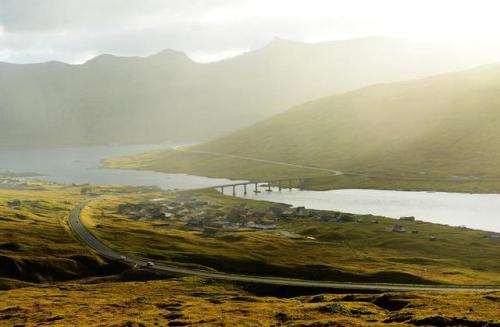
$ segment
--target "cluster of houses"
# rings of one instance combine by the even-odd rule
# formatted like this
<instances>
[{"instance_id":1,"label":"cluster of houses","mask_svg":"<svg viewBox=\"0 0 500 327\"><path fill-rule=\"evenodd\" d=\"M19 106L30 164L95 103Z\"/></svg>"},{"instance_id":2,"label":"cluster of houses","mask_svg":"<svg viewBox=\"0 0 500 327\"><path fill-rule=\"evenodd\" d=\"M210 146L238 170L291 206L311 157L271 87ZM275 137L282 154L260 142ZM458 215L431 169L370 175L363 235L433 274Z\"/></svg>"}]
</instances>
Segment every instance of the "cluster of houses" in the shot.
<instances>
[{"instance_id":1,"label":"cluster of houses","mask_svg":"<svg viewBox=\"0 0 500 327\"><path fill-rule=\"evenodd\" d=\"M182 229L199 231L208 236L214 236L223 232L246 231L255 231L255 230L280 232L277 225L279 220L284 220L294 218L314 218L324 221L332 221L343 222L354 221L354 215L346 214L328 213L317 210L311 210L300 207L293 208L285 205L272 206L265 210L258 210L252 209L245 205L225 206L201 200L184 193L179 193L175 199L155 199L141 202L120 204L117 208L118 213L125 215L130 219L139 221L146 220L156 220L155 226L170 229ZM291 237L296 235L283 235Z\"/></svg>"},{"instance_id":2,"label":"cluster of houses","mask_svg":"<svg viewBox=\"0 0 500 327\"><path fill-rule=\"evenodd\" d=\"M141 221L146 220L157 220L156 226L169 229L181 229L199 231L208 236L215 236L224 232L247 231L272 231L292 239L300 236L278 229L278 221L296 218L311 218L326 222L362 222L356 215L307 209L303 207L292 207L284 205L272 206L265 210L258 210L252 209L245 205L227 206L207 202L185 193L180 193L174 198L164 198L132 203L121 203L117 208L118 213L125 215L130 219ZM419 230L409 229L401 224L396 224L385 228L386 232L418 234ZM400 222L415 222L415 217L400 217ZM500 233L489 233L489 239L500 239ZM435 236L429 236L430 241L436 240ZM20 205L16 202L9 205ZM378 224L376 219L371 222Z\"/></svg>"},{"instance_id":3,"label":"cluster of houses","mask_svg":"<svg viewBox=\"0 0 500 327\"><path fill-rule=\"evenodd\" d=\"M130 219L137 220L159 220L163 222L160 225L166 228L180 228L200 231L208 235L213 235L219 232L224 231L257 230L273 230L277 228L276 221L286 213L279 207L273 207L266 211L258 211L249 209L246 205L230 207L220 205L200 200L186 194L181 193L174 199L157 199L136 203L123 203L118 206L117 211L121 214L127 215Z\"/></svg>"}]
</instances>

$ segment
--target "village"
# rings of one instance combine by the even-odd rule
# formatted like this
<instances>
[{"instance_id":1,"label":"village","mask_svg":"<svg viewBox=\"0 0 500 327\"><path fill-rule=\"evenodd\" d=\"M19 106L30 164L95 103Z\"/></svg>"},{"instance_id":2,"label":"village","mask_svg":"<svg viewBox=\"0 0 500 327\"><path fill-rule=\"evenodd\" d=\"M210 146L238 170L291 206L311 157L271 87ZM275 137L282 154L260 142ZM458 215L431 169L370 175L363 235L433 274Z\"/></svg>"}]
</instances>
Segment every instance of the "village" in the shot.
<instances>
[{"instance_id":1,"label":"village","mask_svg":"<svg viewBox=\"0 0 500 327\"><path fill-rule=\"evenodd\" d=\"M360 223L365 222L355 215L308 209L301 207L293 207L283 204L271 206L264 210L251 209L247 205L227 206L208 202L187 194L181 193L174 199L161 198L137 202L122 203L117 208L117 213L135 221L155 221L154 226L166 229L181 229L201 232L207 236L216 236L225 232L258 231L271 231L279 233L286 237L293 238L303 238L300 236L278 228L279 222L299 218L309 218L319 220L323 222L343 222ZM407 232L405 228L399 225L394 225L386 229L387 232L403 233ZM414 217L402 217L400 221L414 221ZM379 223L375 218L366 222L374 224ZM408 231L414 233L416 231Z\"/></svg>"},{"instance_id":2,"label":"village","mask_svg":"<svg viewBox=\"0 0 500 327\"><path fill-rule=\"evenodd\" d=\"M279 205L271 206L266 210L253 210L246 205L226 206L201 200L187 194L180 193L175 199L154 199L140 202L120 204L117 209L118 213L136 221L142 221L151 220L158 221L155 226L170 229L179 229L199 231L208 236L213 236L225 232L250 231L273 231L278 232L289 238L301 238L301 236L285 231L279 230L278 225L279 221L296 218L313 218L325 221L351 222L355 221L355 215L336 213L330 213L318 210L312 210L301 207L293 207L286 205Z\"/></svg>"}]
</instances>

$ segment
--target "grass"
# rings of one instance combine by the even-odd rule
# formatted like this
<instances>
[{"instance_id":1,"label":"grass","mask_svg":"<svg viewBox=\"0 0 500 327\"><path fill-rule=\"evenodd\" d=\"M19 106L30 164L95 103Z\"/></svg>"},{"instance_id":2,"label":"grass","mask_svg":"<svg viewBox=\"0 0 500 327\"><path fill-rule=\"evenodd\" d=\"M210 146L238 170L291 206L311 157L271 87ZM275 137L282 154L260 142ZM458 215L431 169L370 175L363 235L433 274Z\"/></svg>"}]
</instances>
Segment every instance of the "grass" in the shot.
<instances>
[{"instance_id":1,"label":"grass","mask_svg":"<svg viewBox=\"0 0 500 327\"><path fill-rule=\"evenodd\" d=\"M41 190L0 190L0 258L4 260L0 266L0 326L37 326L41 325L62 326L189 326L269 326L273 325L314 326L333 324L348 326L392 324L403 325L481 325L497 323L500 292L446 293L413 292L381 294L323 294L326 290L247 284L236 284L193 277L175 278L150 276L144 272L112 268L75 240L67 230L66 217L75 205L89 197L80 193L81 188L44 184ZM385 234L380 230L394 221L378 217L352 217L364 222L328 223L297 218L281 222L281 228L307 236L314 236L317 240L291 240L260 232L227 234L217 238L205 238L196 233L179 230L159 230L154 222L134 222L116 215L116 205L124 202L174 194L135 193L133 189L92 187L93 193L113 193L114 197L94 202L84 213L86 221L100 238L135 255L158 256L155 260L184 260L185 264L209 269L214 262L228 265L221 268L230 269L267 269L273 274L297 269L300 273L316 270L318 278L324 277L325 267L330 265L348 272L394 271L398 270L436 280L468 283L473 277L478 282L497 281L498 267L495 263L500 245L484 238L484 233L424 223L404 223L407 228L419 228L422 240L411 234ZM257 210L265 210L271 204L260 201L250 201L221 195L212 191L197 191L197 197L228 207L246 204ZM425 235L439 235L433 243L424 242ZM11 207L12 200L21 200L21 207ZM376 218L379 224L369 223Z\"/></svg>"},{"instance_id":2,"label":"grass","mask_svg":"<svg viewBox=\"0 0 500 327\"><path fill-rule=\"evenodd\" d=\"M307 103L254 125L214 140L194 146L190 150L226 154L214 155L173 151L157 152L109 161L110 167L124 167L238 179L262 180L284 177L301 177L319 174L314 171L291 169L281 165L274 165L233 158L239 156L339 170L350 174L341 179L325 178L319 183L311 183L306 186L312 189L361 188L470 192L500 192L500 155L497 150L500 145L499 116L498 108L500 104L497 94L500 90L500 65L496 64L461 72L442 75L414 81L377 85Z\"/></svg>"},{"instance_id":3,"label":"grass","mask_svg":"<svg viewBox=\"0 0 500 327\"><path fill-rule=\"evenodd\" d=\"M476 284L500 284L500 265L496 259L500 253L500 242L490 239L486 232L421 222L397 222L393 219L370 216L345 215L351 222L323 222L318 219L297 217L279 222L280 229L315 238L292 239L268 232L227 232L217 237L209 237L195 231L163 228L158 221L132 221L116 212L119 203L139 201L144 197L117 197L95 202L85 209L83 214L93 232L110 246L124 251L131 256L147 257L158 261L233 272L328 280L386 282ZM200 191L194 194L204 200L230 207L244 203L256 210L261 210L274 204L224 196L214 191ZM409 231L416 230L418 234L386 232L386 228L398 223Z\"/></svg>"},{"instance_id":4,"label":"grass","mask_svg":"<svg viewBox=\"0 0 500 327\"><path fill-rule=\"evenodd\" d=\"M77 279L90 276L116 273L122 269L114 264L109 264L91 252L74 238L67 225L67 218L71 210L79 203L89 197L81 194L81 188L57 185L41 184L39 190L0 190L0 289L7 289L34 283L68 280ZM118 188L93 188L97 192L116 192ZM12 204L17 200L21 201L19 206Z\"/></svg>"},{"instance_id":5,"label":"grass","mask_svg":"<svg viewBox=\"0 0 500 327\"><path fill-rule=\"evenodd\" d=\"M155 151L131 156L108 159L105 164L109 168L115 168L156 171L167 173L183 173L218 178L227 178L237 180L264 181L284 178L300 178L307 177L305 183L300 185L303 189L319 191L337 189L369 189L415 191L430 191L480 193L500 193L500 181L497 177L493 178L471 179L454 179L449 177L437 176L426 176L411 174L374 174L365 172L349 173L337 176L332 176L328 172L317 171L301 168L292 168L276 164L257 162L220 155L193 153L185 151L167 150L163 151Z\"/></svg>"},{"instance_id":6,"label":"grass","mask_svg":"<svg viewBox=\"0 0 500 327\"><path fill-rule=\"evenodd\" d=\"M139 282L118 282L91 284L68 283L40 288L34 287L13 290L0 293L0 324L12 325L91 326L184 326L192 325L209 326L268 326L277 325L300 326L314 326L334 324L345 326L377 325L393 323L399 325L413 325L431 321L455 321L460 318L462 323L448 325L485 325L489 322L498 322L498 309L499 293L460 293L456 294L400 293L367 295L359 294L346 295L340 294L307 295L284 298L273 296L259 296L240 287L194 278L183 278L174 280Z\"/></svg>"}]
</instances>

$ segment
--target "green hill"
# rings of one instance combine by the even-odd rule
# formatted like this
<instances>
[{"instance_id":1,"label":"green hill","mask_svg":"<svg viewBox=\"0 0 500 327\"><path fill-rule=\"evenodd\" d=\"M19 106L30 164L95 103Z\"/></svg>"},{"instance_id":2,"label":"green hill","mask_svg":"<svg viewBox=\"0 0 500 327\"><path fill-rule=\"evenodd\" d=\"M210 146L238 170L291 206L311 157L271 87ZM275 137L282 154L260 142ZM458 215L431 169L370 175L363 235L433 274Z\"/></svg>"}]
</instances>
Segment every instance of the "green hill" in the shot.
<instances>
[{"instance_id":1,"label":"green hill","mask_svg":"<svg viewBox=\"0 0 500 327\"><path fill-rule=\"evenodd\" d=\"M465 51L434 46L430 47L396 39L374 37L361 39L311 44L276 39L264 48L233 58L206 64L195 63L182 53L168 50L146 58L101 55L81 65L70 65L56 62L22 65L0 63L0 147L10 146L71 145L122 142L150 142L168 140L200 140L221 135L269 117L295 105L334 93L343 92L375 83L403 80L459 69L498 60L500 54L487 53L473 47Z\"/></svg>"},{"instance_id":2,"label":"green hill","mask_svg":"<svg viewBox=\"0 0 500 327\"><path fill-rule=\"evenodd\" d=\"M169 171L186 171L192 173L239 178L259 179L289 174L306 176L319 172L293 169L288 167L235 158L235 155L331 169L358 174L324 181L314 187L323 188L342 186L432 189L445 189L475 191L499 191L500 163L500 63L460 72L451 73L413 81L376 85L343 94L335 95L301 105L267 120L223 137L194 147L189 150L229 154L234 157L188 152L159 152L136 158L134 165L139 168ZM388 179L403 180L399 185L387 184ZM115 165L124 165L126 161L115 161ZM371 183L366 179L379 179Z\"/></svg>"}]
</instances>

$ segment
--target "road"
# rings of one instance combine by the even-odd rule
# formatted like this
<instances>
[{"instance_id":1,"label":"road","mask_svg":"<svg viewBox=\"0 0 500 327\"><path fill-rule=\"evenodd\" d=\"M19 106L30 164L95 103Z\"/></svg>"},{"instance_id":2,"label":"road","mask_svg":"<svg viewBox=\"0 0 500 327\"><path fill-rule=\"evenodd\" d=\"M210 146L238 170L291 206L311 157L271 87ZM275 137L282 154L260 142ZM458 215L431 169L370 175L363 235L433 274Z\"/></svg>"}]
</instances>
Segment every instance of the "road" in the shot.
<instances>
[{"instance_id":1,"label":"road","mask_svg":"<svg viewBox=\"0 0 500 327\"><path fill-rule=\"evenodd\" d=\"M190 275L232 281L265 284L274 285L337 289L356 290L395 291L419 291L452 292L463 291L467 292L478 291L500 291L500 286L440 286L418 285L386 284L364 283L355 283L320 281L273 277L255 276L198 270L193 269L160 264L156 264L152 267L148 267L146 259L126 257L126 254L118 252L110 248L97 239L83 224L81 220L81 211L90 201L86 201L81 203L73 209L69 216L69 226L78 239L103 257L114 260L120 260L121 256L127 258L121 261L134 266L138 266L153 271L173 274Z\"/></svg>"},{"instance_id":2,"label":"road","mask_svg":"<svg viewBox=\"0 0 500 327\"><path fill-rule=\"evenodd\" d=\"M239 159L258 162L278 165L290 167L294 168L298 168L317 171L327 172L333 175L342 175L341 171L330 169L311 166L296 164L264 159L255 158L251 157L236 155L227 154L223 153L207 151L191 150L184 149L180 146L172 148L177 151L190 153L212 155L217 156L221 156L230 158Z\"/></svg>"}]
</instances>

